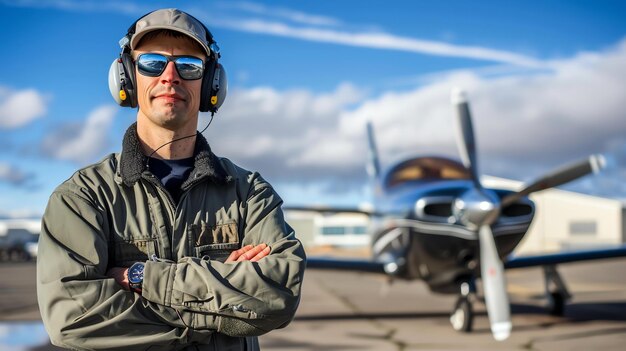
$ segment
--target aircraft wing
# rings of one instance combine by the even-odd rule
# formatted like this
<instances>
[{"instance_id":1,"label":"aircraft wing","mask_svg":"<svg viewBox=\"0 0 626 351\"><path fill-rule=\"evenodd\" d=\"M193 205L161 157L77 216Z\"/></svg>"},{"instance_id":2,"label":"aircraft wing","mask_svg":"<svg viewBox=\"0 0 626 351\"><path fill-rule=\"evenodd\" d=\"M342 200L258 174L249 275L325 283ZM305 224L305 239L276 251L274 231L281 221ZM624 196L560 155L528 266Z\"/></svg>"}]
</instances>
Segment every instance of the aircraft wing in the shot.
<instances>
[{"instance_id":1,"label":"aircraft wing","mask_svg":"<svg viewBox=\"0 0 626 351\"><path fill-rule=\"evenodd\" d=\"M356 271L374 273L385 273L383 263L377 262L367 259L344 258L324 257L307 257L307 268L318 269Z\"/></svg>"},{"instance_id":2,"label":"aircraft wing","mask_svg":"<svg viewBox=\"0 0 626 351\"><path fill-rule=\"evenodd\" d=\"M323 256L317 256L313 257L307 257L307 268L329 270L340 270L356 272L381 273L385 273L383 263L373 261L369 259L355 258L342 258ZM314 212L322 214L352 213L361 214L369 216L374 216L377 214L373 211L359 208L337 207L317 206L282 206L283 210L292 211L297 211Z\"/></svg>"},{"instance_id":3,"label":"aircraft wing","mask_svg":"<svg viewBox=\"0 0 626 351\"><path fill-rule=\"evenodd\" d=\"M370 210L357 208L337 207L315 206L283 206L282 209L289 211L297 211L316 212L324 214L345 213L356 213L371 216L376 214L375 212Z\"/></svg>"},{"instance_id":4,"label":"aircraft wing","mask_svg":"<svg viewBox=\"0 0 626 351\"><path fill-rule=\"evenodd\" d=\"M551 254L527 256L513 257L508 260L504 263L504 269L510 269L538 266L548 266L557 264L600 259L604 259L622 257L626 257L626 245L613 248L588 250L561 252Z\"/></svg>"}]
</instances>

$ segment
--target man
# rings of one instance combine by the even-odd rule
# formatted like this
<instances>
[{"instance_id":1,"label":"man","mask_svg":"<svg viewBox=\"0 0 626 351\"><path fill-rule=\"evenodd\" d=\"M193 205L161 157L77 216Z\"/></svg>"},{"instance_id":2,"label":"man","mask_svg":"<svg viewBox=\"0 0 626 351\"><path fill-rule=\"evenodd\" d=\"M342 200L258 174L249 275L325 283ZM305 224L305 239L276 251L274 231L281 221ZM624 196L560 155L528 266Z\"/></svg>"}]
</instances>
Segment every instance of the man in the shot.
<instances>
[{"instance_id":1,"label":"man","mask_svg":"<svg viewBox=\"0 0 626 351\"><path fill-rule=\"evenodd\" d=\"M298 306L305 262L304 252L292 229L284 222L280 199L271 186L257 173L244 170L227 159L215 156L203 136L196 132L199 111L216 111L225 96L225 76L213 38L204 25L188 14L174 8L151 12L137 21L122 42L122 53L112 66L109 79L114 97L123 106L138 106L137 121L126 132L121 153L110 155L100 162L82 169L57 188L51 196L42 223L37 266L38 301L44 324L54 345L73 349L105 350L258 350L258 335L286 326L292 319Z\"/></svg>"}]
</instances>

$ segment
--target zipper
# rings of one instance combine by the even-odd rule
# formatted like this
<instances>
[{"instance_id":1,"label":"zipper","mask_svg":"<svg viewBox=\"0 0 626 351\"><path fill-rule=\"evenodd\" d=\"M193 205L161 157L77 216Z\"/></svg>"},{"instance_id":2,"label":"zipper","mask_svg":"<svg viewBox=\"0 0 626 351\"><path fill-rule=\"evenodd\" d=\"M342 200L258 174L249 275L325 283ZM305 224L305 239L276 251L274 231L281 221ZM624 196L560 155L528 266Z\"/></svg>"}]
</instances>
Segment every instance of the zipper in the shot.
<instances>
[{"instance_id":1,"label":"zipper","mask_svg":"<svg viewBox=\"0 0 626 351\"><path fill-rule=\"evenodd\" d=\"M153 185L157 188L163 191L164 195L165 194L168 201L172 208L174 208L174 214L176 211L177 205L175 204L173 199L170 193L164 187L161 183L156 180L156 176L153 174L148 172L144 172L142 175L144 179L146 179Z\"/></svg>"},{"instance_id":2,"label":"zipper","mask_svg":"<svg viewBox=\"0 0 626 351\"><path fill-rule=\"evenodd\" d=\"M156 193L161 192L165 194L166 200L170 207L168 210L167 218L163 218L166 223L166 227L170 230L169 236L170 246L170 256L172 260L176 257L175 252L175 246L173 243L173 237L176 231L174 227L174 221L171 217L171 208L175 209L173 212L175 216L177 207L174 203L173 199L167 190L156 180L156 176L148 172L142 173L142 178L146 180L149 184L153 186Z\"/></svg>"},{"instance_id":3,"label":"zipper","mask_svg":"<svg viewBox=\"0 0 626 351\"><path fill-rule=\"evenodd\" d=\"M178 204L175 204L171 195L157 179L155 175L147 171L142 173L142 178L146 179L155 189L157 193L160 191L165 194L168 203L173 211L169 211L166 221L167 227L170 228L170 242L171 256L172 258L176 257L175 252L175 247L173 237L176 232L176 228L174 227L174 223L178 208ZM190 190L200 183L202 178L201 174L196 173L196 175L192 181L184 188L179 201L179 204ZM187 249L189 255L193 256L193 246L190 246L188 250ZM171 218L173 214L174 218Z\"/></svg>"}]
</instances>

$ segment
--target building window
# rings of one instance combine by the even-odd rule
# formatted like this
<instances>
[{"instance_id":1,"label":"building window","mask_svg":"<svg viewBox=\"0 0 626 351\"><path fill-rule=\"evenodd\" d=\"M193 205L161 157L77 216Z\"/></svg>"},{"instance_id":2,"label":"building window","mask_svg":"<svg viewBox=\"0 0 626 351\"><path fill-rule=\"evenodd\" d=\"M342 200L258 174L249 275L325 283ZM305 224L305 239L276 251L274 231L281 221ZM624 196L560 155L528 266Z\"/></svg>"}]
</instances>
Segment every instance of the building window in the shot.
<instances>
[{"instance_id":1,"label":"building window","mask_svg":"<svg viewBox=\"0 0 626 351\"><path fill-rule=\"evenodd\" d=\"M321 228L321 231L323 235L344 235L346 231L346 227L334 226L326 226Z\"/></svg>"},{"instance_id":2,"label":"building window","mask_svg":"<svg viewBox=\"0 0 626 351\"><path fill-rule=\"evenodd\" d=\"M597 235L597 223L594 221L574 221L569 224L570 235Z\"/></svg>"},{"instance_id":3,"label":"building window","mask_svg":"<svg viewBox=\"0 0 626 351\"><path fill-rule=\"evenodd\" d=\"M353 227L353 233L357 235L364 235L368 234L367 227L365 226L355 226L357 227Z\"/></svg>"},{"instance_id":4,"label":"building window","mask_svg":"<svg viewBox=\"0 0 626 351\"><path fill-rule=\"evenodd\" d=\"M324 235L364 235L368 234L367 226L321 226L321 234Z\"/></svg>"}]
</instances>

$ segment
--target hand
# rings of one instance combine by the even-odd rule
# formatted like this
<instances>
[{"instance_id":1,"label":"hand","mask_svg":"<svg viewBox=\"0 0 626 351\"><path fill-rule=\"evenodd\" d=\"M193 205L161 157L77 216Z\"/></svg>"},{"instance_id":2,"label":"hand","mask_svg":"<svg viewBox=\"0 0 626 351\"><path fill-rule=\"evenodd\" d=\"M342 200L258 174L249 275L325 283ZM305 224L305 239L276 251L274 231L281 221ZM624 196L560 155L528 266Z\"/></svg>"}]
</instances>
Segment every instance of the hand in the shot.
<instances>
[{"instance_id":1,"label":"hand","mask_svg":"<svg viewBox=\"0 0 626 351\"><path fill-rule=\"evenodd\" d=\"M261 244L256 246L251 245L247 245L238 250L233 251L226 260L225 263L234 262L249 261L254 262L258 261L269 254L271 250L271 248L265 244Z\"/></svg>"},{"instance_id":2,"label":"hand","mask_svg":"<svg viewBox=\"0 0 626 351\"><path fill-rule=\"evenodd\" d=\"M128 278L128 268L120 267L113 267L107 272L107 276L114 278L117 283L123 287L123 289L131 291L130 290L130 288Z\"/></svg>"}]
</instances>

